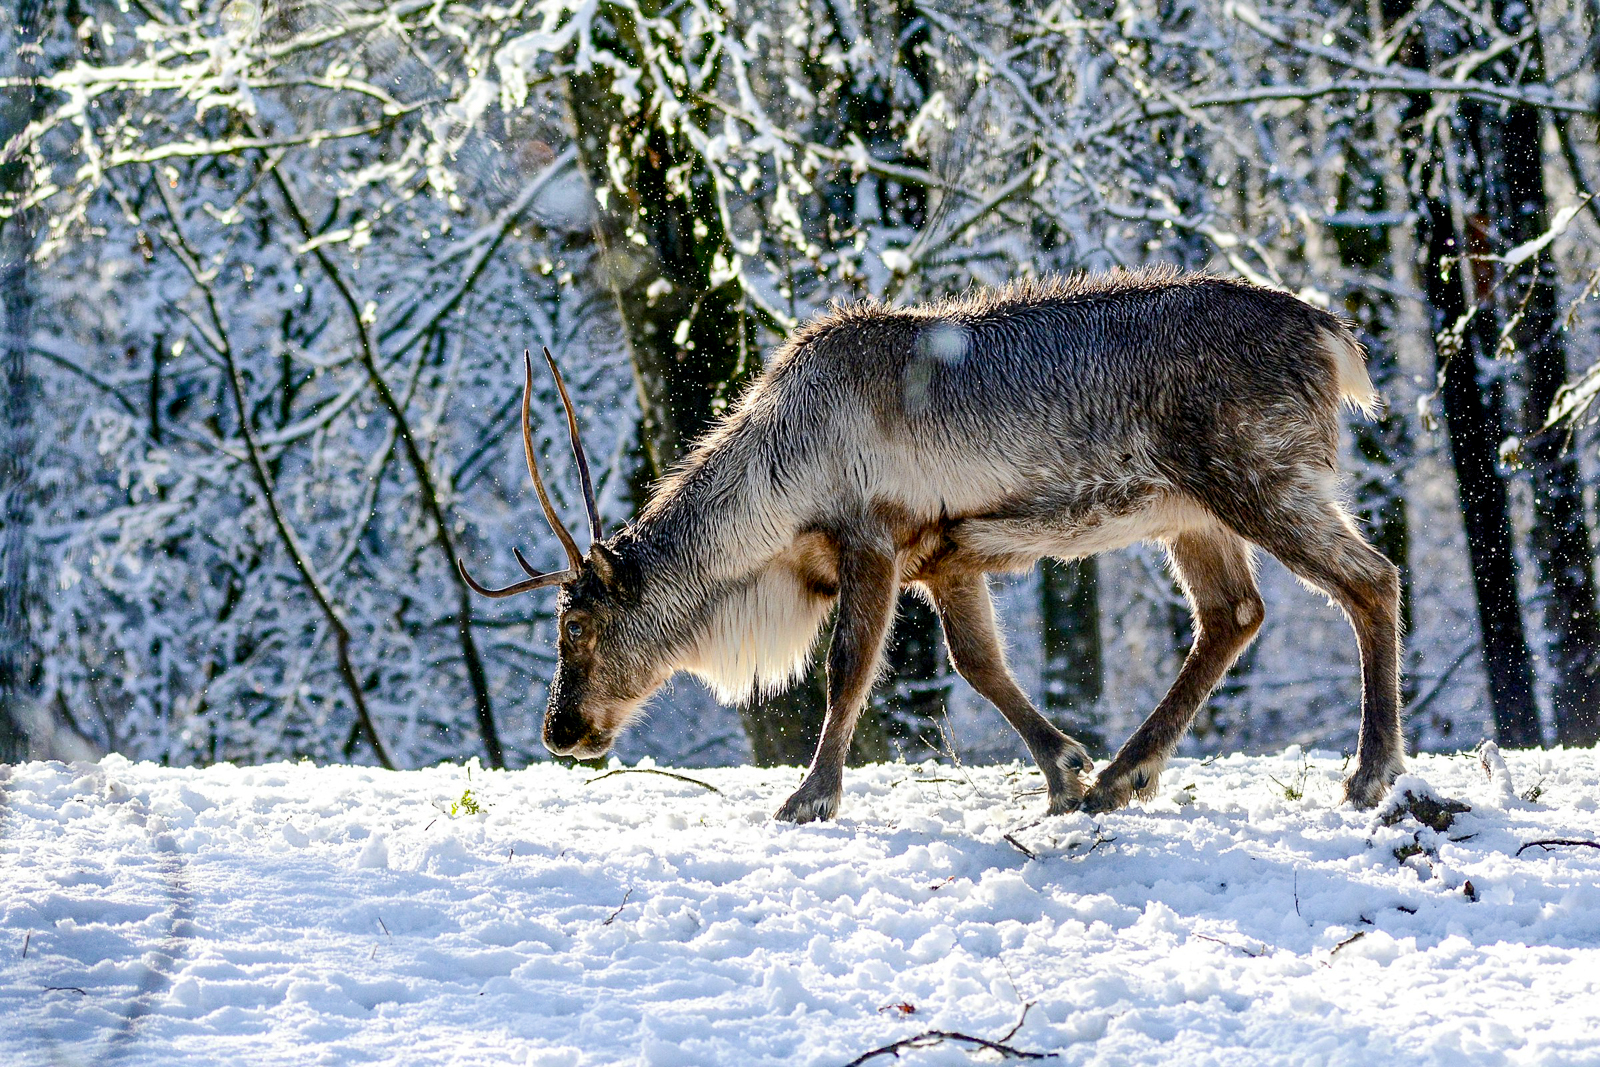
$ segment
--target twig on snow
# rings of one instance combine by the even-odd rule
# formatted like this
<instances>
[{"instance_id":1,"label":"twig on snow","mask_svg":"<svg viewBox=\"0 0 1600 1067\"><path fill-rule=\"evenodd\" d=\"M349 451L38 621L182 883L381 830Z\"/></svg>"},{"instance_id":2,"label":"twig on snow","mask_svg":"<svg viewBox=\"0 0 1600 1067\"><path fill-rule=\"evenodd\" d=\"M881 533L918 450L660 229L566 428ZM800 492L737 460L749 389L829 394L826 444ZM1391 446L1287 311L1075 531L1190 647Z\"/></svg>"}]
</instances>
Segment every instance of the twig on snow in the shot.
<instances>
[{"instance_id":1,"label":"twig on snow","mask_svg":"<svg viewBox=\"0 0 1600 1067\"><path fill-rule=\"evenodd\" d=\"M620 915L631 897L633 887L630 886L626 891L623 899L616 910L611 913L602 923L602 925L611 925Z\"/></svg>"},{"instance_id":2,"label":"twig on snow","mask_svg":"<svg viewBox=\"0 0 1600 1067\"><path fill-rule=\"evenodd\" d=\"M652 768L614 768L592 778L586 780L585 784L590 785L615 775L641 773L659 775L700 787L721 796L721 792L717 787L700 780L673 772Z\"/></svg>"},{"instance_id":3,"label":"twig on snow","mask_svg":"<svg viewBox=\"0 0 1600 1067\"><path fill-rule=\"evenodd\" d=\"M1115 843L1118 838L1104 834L1097 823L1095 828L1095 838L1079 859L1086 857L1102 845Z\"/></svg>"},{"instance_id":4,"label":"twig on snow","mask_svg":"<svg viewBox=\"0 0 1600 1067\"><path fill-rule=\"evenodd\" d=\"M1330 957L1349 945L1365 937L1368 931L1357 931L1338 943L1330 952Z\"/></svg>"},{"instance_id":5,"label":"twig on snow","mask_svg":"<svg viewBox=\"0 0 1600 1067\"><path fill-rule=\"evenodd\" d=\"M1006 1043L1020 1030L1034 1002L1023 1005L1021 1014L1016 1024L996 1041L959 1032L931 1029L869 1051L848 1062L844 1067L859 1067L875 1057L889 1055L898 1058L901 1050L927 1048L947 1042L955 1042L998 1053L1002 1059L1039 1060L1058 1057L1059 1053L1035 1052L1016 1048Z\"/></svg>"},{"instance_id":6,"label":"twig on snow","mask_svg":"<svg viewBox=\"0 0 1600 1067\"><path fill-rule=\"evenodd\" d=\"M1024 855L1031 860L1037 859L1037 855L1031 850L1019 842L1011 833L1008 832L1002 835L1004 840Z\"/></svg>"},{"instance_id":7,"label":"twig on snow","mask_svg":"<svg viewBox=\"0 0 1600 1067\"><path fill-rule=\"evenodd\" d=\"M1558 846L1585 847L1600 849L1600 842L1578 839L1553 838L1530 841L1520 846L1514 855L1518 857L1527 849L1537 846L1546 851Z\"/></svg>"},{"instance_id":8,"label":"twig on snow","mask_svg":"<svg viewBox=\"0 0 1600 1067\"><path fill-rule=\"evenodd\" d=\"M1238 944L1219 938L1201 933L1193 935L1201 939L1214 942L1240 951L1253 958L1259 958L1268 952L1267 946L1262 945L1258 951L1253 951L1245 945Z\"/></svg>"}]
</instances>

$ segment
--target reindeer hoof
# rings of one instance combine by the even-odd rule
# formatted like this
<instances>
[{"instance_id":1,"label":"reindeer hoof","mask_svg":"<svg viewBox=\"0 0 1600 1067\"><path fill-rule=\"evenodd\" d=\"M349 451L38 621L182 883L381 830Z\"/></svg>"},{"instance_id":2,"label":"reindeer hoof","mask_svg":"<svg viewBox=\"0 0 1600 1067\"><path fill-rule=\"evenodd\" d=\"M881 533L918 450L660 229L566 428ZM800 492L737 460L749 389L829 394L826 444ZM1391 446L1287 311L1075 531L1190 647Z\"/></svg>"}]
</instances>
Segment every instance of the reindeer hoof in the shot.
<instances>
[{"instance_id":1,"label":"reindeer hoof","mask_svg":"<svg viewBox=\"0 0 1600 1067\"><path fill-rule=\"evenodd\" d=\"M1046 749L1043 754L1035 750L1036 761L1046 780L1048 799L1047 815L1067 814L1078 809L1085 792L1085 777L1092 768L1092 761L1083 746L1069 737L1057 733L1053 751Z\"/></svg>"},{"instance_id":2,"label":"reindeer hoof","mask_svg":"<svg viewBox=\"0 0 1600 1067\"><path fill-rule=\"evenodd\" d=\"M1134 799L1145 801L1155 798L1162 766L1150 761L1130 767L1121 767L1115 760L1096 780L1083 799L1079 809L1091 815L1121 809Z\"/></svg>"},{"instance_id":3,"label":"reindeer hoof","mask_svg":"<svg viewBox=\"0 0 1600 1067\"><path fill-rule=\"evenodd\" d=\"M1083 801L1086 787L1085 777L1093 766L1086 752L1077 742L1069 740L1053 760L1055 773L1047 775L1049 804L1047 811L1048 815L1066 814L1078 810Z\"/></svg>"},{"instance_id":4,"label":"reindeer hoof","mask_svg":"<svg viewBox=\"0 0 1600 1067\"><path fill-rule=\"evenodd\" d=\"M1065 794L1051 795L1046 813L1049 816L1068 814L1079 811L1083 803L1083 787L1079 783L1077 795Z\"/></svg>"},{"instance_id":5,"label":"reindeer hoof","mask_svg":"<svg viewBox=\"0 0 1600 1067\"><path fill-rule=\"evenodd\" d=\"M1369 809L1378 805L1388 793L1391 785L1401 772L1400 768L1371 772L1359 769L1344 781L1344 799L1359 809Z\"/></svg>"},{"instance_id":6,"label":"reindeer hoof","mask_svg":"<svg viewBox=\"0 0 1600 1067\"><path fill-rule=\"evenodd\" d=\"M809 782L802 785L780 808L773 817L777 821L803 824L811 822L832 820L837 811L841 796L840 791L828 791L811 788Z\"/></svg>"}]
</instances>

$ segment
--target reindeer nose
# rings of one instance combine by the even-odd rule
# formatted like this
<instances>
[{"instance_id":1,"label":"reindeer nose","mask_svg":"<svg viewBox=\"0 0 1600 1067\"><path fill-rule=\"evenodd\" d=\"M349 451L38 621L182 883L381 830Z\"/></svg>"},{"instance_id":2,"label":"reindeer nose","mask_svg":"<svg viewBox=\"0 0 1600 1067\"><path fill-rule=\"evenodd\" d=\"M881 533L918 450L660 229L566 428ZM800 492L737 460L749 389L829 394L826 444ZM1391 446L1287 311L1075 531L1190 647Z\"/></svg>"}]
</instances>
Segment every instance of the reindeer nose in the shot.
<instances>
[{"instance_id":1,"label":"reindeer nose","mask_svg":"<svg viewBox=\"0 0 1600 1067\"><path fill-rule=\"evenodd\" d=\"M552 754L560 756L570 756L580 759L589 759L603 755L611 749L612 738L583 733L573 737L553 736L551 730L546 730L543 739L545 746Z\"/></svg>"},{"instance_id":2,"label":"reindeer nose","mask_svg":"<svg viewBox=\"0 0 1600 1067\"><path fill-rule=\"evenodd\" d=\"M585 732L580 724L575 722L573 716L548 715L542 735L543 744L554 755L569 755L580 745Z\"/></svg>"},{"instance_id":3,"label":"reindeer nose","mask_svg":"<svg viewBox=\"0 0 1600 1067\"><path fill-rule=\"evenodd\" d=\"M602 755L610 749L613 738L593 730L582 716L573 711L550 709L546 714L542 736L543 743L549 751L556 755L570 755L581 759Z\"/></svg>"}]
</instances>

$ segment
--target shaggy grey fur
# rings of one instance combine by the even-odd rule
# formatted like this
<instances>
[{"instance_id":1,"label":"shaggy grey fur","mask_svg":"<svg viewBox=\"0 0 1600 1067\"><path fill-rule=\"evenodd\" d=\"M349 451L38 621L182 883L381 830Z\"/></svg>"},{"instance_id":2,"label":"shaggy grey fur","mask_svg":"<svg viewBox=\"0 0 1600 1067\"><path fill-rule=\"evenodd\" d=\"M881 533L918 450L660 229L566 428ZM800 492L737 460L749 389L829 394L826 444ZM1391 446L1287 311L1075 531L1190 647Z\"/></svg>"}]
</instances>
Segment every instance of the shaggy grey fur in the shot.
<instances>
[{"instance_id":1,"label":"shaggy grey fur","mask_svg":"<svg viewBox=\"0 0 1600 1067\"><path fill-rule=\"evenodd\" d=\"M596 547L561 595L562 649L544 730L555 752L601 753L644 700L677 668L701 674L729 700L786 684L806 664L828 608L841 605L828 659L829 713L809 776L778 817L800 821L831 816L838 806L848 737L878 670L898 590L919 589L939 610L955 665L1019 730L1047 778L1051 811L1110 809L1154 792L1161 768L1202 702L1261 625L1264 612L1253 578L1253 548L1264 548L1343 607L1356 631L1363 661L1363 723L1348 799L1371 806L1402 768L1398 707L1398 581L1394 568L1364 542L1338 500L1336 472L1340 402L1371 412L1377 403L1356 342L1339 318L1281 292L1223 278L1158 270L1028 282L910 309L867 304L833 310L797 331L742 399L655 493L635 524ZM1026 568L1045 555L1073 558L1141 540L1165 543L1197 616L1197 640L1172 690L1090 787L1084 750L1036 712L1006 670L983 576Z\"/></svg>"}]
</instances>

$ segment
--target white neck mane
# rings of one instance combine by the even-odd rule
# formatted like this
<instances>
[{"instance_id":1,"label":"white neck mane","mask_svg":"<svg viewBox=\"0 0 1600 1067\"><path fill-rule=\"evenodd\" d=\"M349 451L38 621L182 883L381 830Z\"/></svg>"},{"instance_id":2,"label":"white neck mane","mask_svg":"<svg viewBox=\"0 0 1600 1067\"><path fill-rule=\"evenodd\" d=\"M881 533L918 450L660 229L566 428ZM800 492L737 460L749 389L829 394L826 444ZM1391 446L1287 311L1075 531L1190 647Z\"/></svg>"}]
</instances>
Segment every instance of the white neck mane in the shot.
<instances>
[{"instance_id":1,"label":"white neck mane","mask_svg":"<svg viewBox=\"0 0 1600 1067\"><path fill-rule=\"evenodd\" d=\"M782 690L807 668L822 624L832 602L804 589L787 568L775 565L738 584L710 605L710 622L679 665L704 680L724 703L737 703Z\"/></svg>"}]
</instances>

